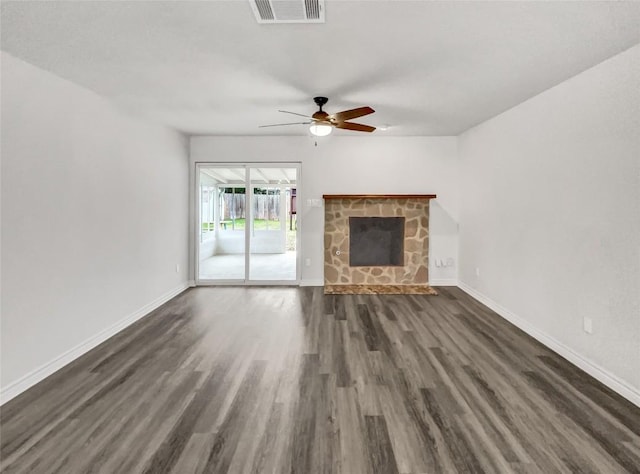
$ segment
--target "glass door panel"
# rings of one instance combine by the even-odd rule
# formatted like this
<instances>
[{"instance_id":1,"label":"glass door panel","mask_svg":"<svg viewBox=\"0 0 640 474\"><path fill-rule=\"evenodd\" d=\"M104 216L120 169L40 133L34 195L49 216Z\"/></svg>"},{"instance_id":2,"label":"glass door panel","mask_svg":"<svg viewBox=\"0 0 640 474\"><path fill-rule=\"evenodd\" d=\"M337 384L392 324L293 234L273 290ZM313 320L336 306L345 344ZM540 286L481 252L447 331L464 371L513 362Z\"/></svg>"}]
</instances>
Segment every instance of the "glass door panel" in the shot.
<instances>
[{"instance_id":1,"label":"glass door panel","mask_svg":"<svg viewBox=\"0 0 640 474\"><path fill-rule=\"evenodd\" d=\"M250 198L251 206L249 279L253 281L297 281L297 217L295 203L297 180L297 168L287 168L266 165L249 169L250 181Z\"/></svg>"},{"instance_id":2,"label":"glass door panel","mask_svg":"<svg viewBox=\"0 0 640 474\"><path fill-rule=\"evenodd\" d=\"M245 244L246 206L248 201L246 194L246 167L225 167L200 165L197 172L199 229L198 250L198 280L231 281L246 281Z\"/></svg>"}]
</instances>

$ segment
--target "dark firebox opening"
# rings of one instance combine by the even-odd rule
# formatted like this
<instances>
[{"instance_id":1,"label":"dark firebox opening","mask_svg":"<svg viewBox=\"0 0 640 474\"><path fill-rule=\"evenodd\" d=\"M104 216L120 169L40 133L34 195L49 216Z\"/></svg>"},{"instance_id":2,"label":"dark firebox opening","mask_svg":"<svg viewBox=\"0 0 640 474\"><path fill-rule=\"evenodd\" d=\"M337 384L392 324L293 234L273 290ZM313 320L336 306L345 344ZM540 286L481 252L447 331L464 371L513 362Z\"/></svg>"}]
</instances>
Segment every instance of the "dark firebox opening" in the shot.
<instances>
[{"instance_id":1,"label":"dark firebox opening","mask_svg":"<svg viewBox=\"0 0 640 474\"><path fill-rule=\"evenodd\" d=\"M405 217L349 217L350 234L349 239L349 266L404 266L404 231Z\"/></svg>"}]
</instances>

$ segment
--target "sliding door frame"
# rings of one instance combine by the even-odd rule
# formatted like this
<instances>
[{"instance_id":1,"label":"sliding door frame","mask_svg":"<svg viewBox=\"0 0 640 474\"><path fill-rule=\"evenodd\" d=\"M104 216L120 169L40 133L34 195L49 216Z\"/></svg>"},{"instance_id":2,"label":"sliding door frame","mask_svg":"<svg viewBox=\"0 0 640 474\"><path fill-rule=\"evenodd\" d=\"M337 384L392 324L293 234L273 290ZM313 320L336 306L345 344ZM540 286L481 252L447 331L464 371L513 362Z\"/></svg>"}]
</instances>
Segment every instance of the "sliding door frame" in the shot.
<instances>
[{"instance_id":1,"label":"sliding door frame","mask_svg":"<svg viewBox=\"0 0 640 474\"><path fill-rule=\"evenodd\" d=\"M215 286L219 285L252 286L299 286L301 279L301 240L302 216L300 212L296 212L296 278L292 280L256 280L250 279L251 249L251 229L253 225L253 184L250 179L251 169L260 168L296 168L296 191L297 211L301 208L300 203L302 202L300 185L301 179L301 162L195 162L195 185L192 196L194 200L194 220L192 228L194 229L194 277L196 286ZM244 279L222 280L200 279L200 220L201 216L200 171L204 168L244 168L245 176L245 208L244 263Z\"/></svg>"}]
</instances>

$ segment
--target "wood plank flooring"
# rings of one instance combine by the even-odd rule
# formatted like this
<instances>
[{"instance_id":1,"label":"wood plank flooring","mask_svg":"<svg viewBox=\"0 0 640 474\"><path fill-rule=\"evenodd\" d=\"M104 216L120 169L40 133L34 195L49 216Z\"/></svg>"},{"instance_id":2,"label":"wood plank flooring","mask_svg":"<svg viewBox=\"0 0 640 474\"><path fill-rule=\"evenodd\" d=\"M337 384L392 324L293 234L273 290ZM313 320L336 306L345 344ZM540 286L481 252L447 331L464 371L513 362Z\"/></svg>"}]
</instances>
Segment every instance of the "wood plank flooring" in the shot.
<instances>
[{"instance_id":1,"label":"wood plank flooring","mask_svg":"<svg viewBox=\"0 0 640 474\"><path fill-rule=\"evenodd\" d=\"M515 328L457 288L439 288L440 295L324 295L321 288L255 288L221 287L190 289L113 338L2 407L0 469L7 473L390 473L640 473L640 410Z\"/></svg>"}]
</instances>

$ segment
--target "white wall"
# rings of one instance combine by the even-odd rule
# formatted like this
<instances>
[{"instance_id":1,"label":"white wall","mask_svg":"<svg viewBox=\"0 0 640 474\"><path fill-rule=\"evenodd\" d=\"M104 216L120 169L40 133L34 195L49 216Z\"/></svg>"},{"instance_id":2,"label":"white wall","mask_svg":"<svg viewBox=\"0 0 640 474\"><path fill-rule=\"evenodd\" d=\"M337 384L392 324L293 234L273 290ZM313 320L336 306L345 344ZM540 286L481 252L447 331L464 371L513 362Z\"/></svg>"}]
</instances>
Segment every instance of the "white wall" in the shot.
<instances>
[{"instance_id":1,"label":"white wall","mask_svg":"<svg viewBox=\"0 0 640 474\"><path fill-rule=\"evenodd\" d=\"M636 46L462 134L459 143L461 164L460 257L459 279L462 285L493 302L577 363L625 393L640 399L640 47ZM593 319L593 335L583 332L583 317Z\"/></svg>"},{"instance_id":2,"label":"white wall","mask_svg":"<svg viewBox=\"0 0 640 474\"><path fill-rule=\"evenodd\" d=\"M456 267L436 268L433 264L434 259L452 257L457 264L458 177L457 141L455 137L395 137L373 136L360 137L334 136L319 141L318 147L309 137L289 136L285 137L191 137L192 172L196 162L301 162L301 183L298 200L302 232L302 258L311 258L311 266L302 268L302 284L323 284L323 261L324 209L307 206L307 199L321 199L323 194L356 193L382 194L387 193L436 193L438 199L431 201L430 280L433 284L456 281Z\"/></svg>"},{"instance_id":3,"label":"white wall","mask_svg":"<svg viewBox=\"0 0 640 474\"><path fill-rule=\"evenodd\" d=\"M180 134L126 115L95 94L3 53L2 58L2 250L1 386L4 401L92 345L120 324L128 322L186 285L188 260L188 141ZM180 264L180 273L176 273L175 265Z\"/></svg>"}]
</instances>

